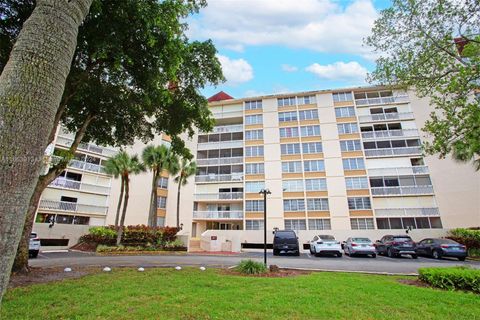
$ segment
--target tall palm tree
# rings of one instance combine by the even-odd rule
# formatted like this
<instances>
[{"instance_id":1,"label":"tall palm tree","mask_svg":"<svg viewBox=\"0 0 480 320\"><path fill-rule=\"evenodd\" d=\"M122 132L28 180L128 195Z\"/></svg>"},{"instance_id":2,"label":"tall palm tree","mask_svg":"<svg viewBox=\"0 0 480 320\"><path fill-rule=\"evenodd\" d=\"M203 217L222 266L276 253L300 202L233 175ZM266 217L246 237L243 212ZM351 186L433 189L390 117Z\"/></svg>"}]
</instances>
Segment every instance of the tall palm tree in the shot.
<instances>
[{"instance_id":1,"label":"tall palm tree","mask_svg":"<svg viewBox=\"0 0 480 320\"><path fill-rule=\"evenodd\" d=\"M178 171L178 158L169 148L164 145L157 146L149 145L143 150L142 157L145 166L153 172L152 179L150 203L148 219L148 226L157 227L157 216L156 212L157 206L157 190L158 182L164 169L168 171L171 174L176 174Z\"/></svg>"},{"instance_id":2,"label":"tall palm tree","mask_svg":"<svg viewBox=\"0 0 480 320\"><path fill-rule=\"evenodd\" d=\"M174 179L176 180L174 181L178 183L177 202L177 218L176 223L178 229L180 226L180 203L181 187L187 184L188 182L188 178L196 173L197 166L196 165L195 161L191 161L185 158L183 158L178 169L178 176Z\"/></svg>"},{"instance_id":3,"label":"tall palm tree","mask_svg":"<svg viewBox=\"0 0 480 320\"><path fill-rule=\"evenodd\" d=\"M121 170L119 166L119 157L120 153L117 153L103 163L104 167L104 172L111 175L112 175L116 180L119 176L121 180L121 188L116 212L115 221L115 228L119 227L118 226L120 214L121 207L124 193L124 187L125 185L124 180L122 175L121 177Z\"/></svg>"}]
</instances>

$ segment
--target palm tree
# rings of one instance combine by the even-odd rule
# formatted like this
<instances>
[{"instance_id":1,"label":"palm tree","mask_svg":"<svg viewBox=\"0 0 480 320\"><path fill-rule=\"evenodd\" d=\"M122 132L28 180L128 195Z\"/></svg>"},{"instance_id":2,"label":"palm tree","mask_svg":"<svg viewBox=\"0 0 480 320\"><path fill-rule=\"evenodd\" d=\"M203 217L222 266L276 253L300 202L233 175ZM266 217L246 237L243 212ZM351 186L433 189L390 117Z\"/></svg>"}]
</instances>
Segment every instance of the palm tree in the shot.
<instances>
[{"instance_id":1,"label":"palm tree","mask_svg":"<svg viewBox=\"0 0 480 320\"><path fill-rule=\"evenodd\" d=\"M120 214L124 191L124 184L125 186L124 180L122 175L121 177L121 170L119 166L119 157L120 153L117 153L117 154L113 156L107 160L103 163L104 167L104 172L111 175L116 179L119 177L121 178L121 188L118 202L116 214L115 219L115 228L119 227L118 226Z\"/></svg>"},{"instance_id":2,"label":"palm tree","mask_svg":"<svg viewBox=\"0 0 480 320\"><path fill-rule=\"evenodd\" d=\"M162 172L165 168L169 173L176 174L178 171L178 158L169 148L164 145L157 146L149 145L143 150L142 157L145 166L153 172L152 179L150 203L148 219L148 226L157 227L157 216L156 212L157 206L157 186Z\"/></svg>"},{"instance_id":3,"label":"palm tree","mask_svg":"<svg viewBox=\"0 0 480 320\"><path fill-rule=\"evenodd\" d=\"M181 187L187 184L188 180L187 179L191 176L195 174L196 172L197 167L195 161L191 161L185 158L183 158L181 162L180 166L178 169L178 176L174 179L176 180L174 181L178 183L177 202L177 228L181 227L180 226L180 195Z\"/></svg>"}]
</instances>

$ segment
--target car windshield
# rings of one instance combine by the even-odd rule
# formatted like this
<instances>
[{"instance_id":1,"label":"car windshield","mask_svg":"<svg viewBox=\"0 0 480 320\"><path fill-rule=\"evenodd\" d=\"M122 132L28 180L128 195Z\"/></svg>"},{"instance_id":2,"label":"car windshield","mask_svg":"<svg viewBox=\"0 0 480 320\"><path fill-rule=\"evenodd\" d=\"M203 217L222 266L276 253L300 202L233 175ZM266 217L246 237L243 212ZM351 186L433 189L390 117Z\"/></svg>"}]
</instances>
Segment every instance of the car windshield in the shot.
<instances>
[{"instance_id":1,"label":"car windshield","mask_svg":"<svg viewBox=\"0 0 480 320\"><path fill-rule=\"evenodd\" d=\"M450 239L441 239L437 240L439 244L458 244L457 242Z\"/></svg>"},{"instance_id":2,"label":"car windshield","mask_svg":"<svg viewBox=\"0 0 480 320\"><path fill-rule=\"evenodd\" d=\"M288 239L295 238L295 236L294 232L276 232L275 235L275 237L282 239Z\"/></svg>"},{"instance_id":3,"label":"car windshield","mask_svg":"<svg viewBox=\"0 0 480 320\"><path fill-rule=\"evenodd\" d=\"M368 238L352 238L352 242L366 243L370 243L372 241Z\"/></svg>"},{"instance_id":4,"label":"car windshield","mask_svg":"<svg viewBox=\"0 0 480 320\"><path fill-rule=\"evenodd\" d=\"M394 241L403 242L411 241L413 240L409 237L394 237Z\"/></svg>"},{"instance_id":5,"label":"car windshield","mask_svg":"<svg viewBox=\"0 0 480 320\"><path fill-rule=\"evenodd\" d=\"M336 239L332 236L330 235L320 235L319 238L323 240L334 240Z\"/></svg>"}]
</instances>

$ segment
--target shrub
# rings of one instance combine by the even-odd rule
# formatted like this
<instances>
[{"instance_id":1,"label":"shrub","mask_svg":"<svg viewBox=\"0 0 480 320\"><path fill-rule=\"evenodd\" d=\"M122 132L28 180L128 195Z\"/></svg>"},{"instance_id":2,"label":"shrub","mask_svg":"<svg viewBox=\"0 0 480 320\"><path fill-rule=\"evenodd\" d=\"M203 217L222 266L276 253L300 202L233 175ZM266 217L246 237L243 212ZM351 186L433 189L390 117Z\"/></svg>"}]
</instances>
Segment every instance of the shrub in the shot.
<instances>
[{"instance_id":1,"label":"shrub","mask_svg":"<svg viewBox=\"0 0 480 320\"><path fill-rule=\"evenodd\" d=\"M100 226L102 227L91 227L88 234L84 235L80 238L79 242L84 243L91 243L98 244L111 245L115 244L116 234L115 230L110 227Z\"/></svg>"},{"instance_id":2,"label":"shrub","mask_svg":"<svg viewBox=\"0 0 480 320\"><path fill-rule=\"evenodd\" d=\"M267 269L263 263L257 262L249 259L247 260L242 260L239 264L235 269L237 271L244 274L259 274L266 273Z\"/></svg>"},{"instance_id":3,"label":"shrub","mask_svg":"<svg viewBox=\"0 0 480 320\"><path fill-rule=\"evenodd\" d=\"M176 240L176 234L178 233L179 229L180 228L172 227L164 227L163 230L162 239L164 243L172 242Z\"/></svg>"},{"instance_id":4,"label":"shrub","mask_svg":"<svg viewBox=\"0 0 480 320\"><path fill-rule=\"evenodd\" d=\"M453 290L457 289L462 290L469 290L480 294L480 270L463 267L453 267L451 268L419 268L419 279L424 282L436 287L449 290Z\"/></svg>"},{"instance_id":5,"label":"shrub","mask_svg":"<svg viewBox=\"0 0 480 320\"><path fill-rule=\"evenodd\" d=\"M466 229L464 228L451 229L447 238L448 238L458 242L466 246L468 250L470 256L476 256L480 250L480 230L473 228Z\"/></svg>"}]
</instances>

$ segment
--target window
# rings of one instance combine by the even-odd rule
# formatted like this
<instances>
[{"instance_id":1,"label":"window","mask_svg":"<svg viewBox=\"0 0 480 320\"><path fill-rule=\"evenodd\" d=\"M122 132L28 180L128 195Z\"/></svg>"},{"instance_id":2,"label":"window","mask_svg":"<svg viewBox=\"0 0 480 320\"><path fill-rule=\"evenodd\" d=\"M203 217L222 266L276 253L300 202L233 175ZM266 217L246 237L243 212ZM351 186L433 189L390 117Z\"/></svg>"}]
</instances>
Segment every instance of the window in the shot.
<instances>
[{"instance_id":1,"label":"window","mask_svg":"<svg viewBox=\"0 0 480 320\"><path fill-rule=\"evenodd\" d=\"M283 191L286 192L302 192L304 189L303 180L286 180L282 182Z\"/></svg>"},{"instance_id":2,"label":"window","mask_svg":"<svg viewBox=\"0 0 480 320\"><path fill-rule=\"evenodd\" d=\"M341 124L337 124L338 132L340 134L348 134L357 133L358 131L358 127L356 123L343 123Z\"/></svg>"},{"instance_id":3,"label":"window","mask_svg":"<svg viewBox=\"0 0 480 320\"><path fill-rule=\"evenodd\" d=\"M355 115L355 111L353 106L348 106L350 107L341 107L335 108L335 112L336 118L354 117Z\"/></svg>"},{"instance_id":4,"label":"window","mask_svg":"<svg viewBox=\"0 0 480 320\"><path fill-rule=\"evenodd\" d=\"M309 230L330 230L331 228L330 219L308 219L308 224Z\"/></svg>"},{"instance_id":5,"label":"window","mask_svg":"<svg viewBox=\"0 0 480 320\"><path fill-rule=\"evenodd\" d=\"M263 118L261 114L257 114L255 115L246 115L245 118L245 124L247 125L262 124L263 122Z\"/></svg>"},{"instance_id":6,"label":"window","mask_svg":"<svg viewBox=\"0 0 480 320\"><path fill-rule=\"evenodd\" d=\"M315 96L305 96L303 97L297 97L298 102L299 106L301 104L312 104L316 103L316 99Z\"/></svg>"},{"instance_id":7,"label":"window","mask_svg":"<svg viewBox=\"0 0 480 320\"><path fill-rule=\"evenodd\" d=\"M303 110L299 111L299 119L302 120L307 120L318 119L318 110L316 109L312 109L310 110Z\"/></svg>"},{"instance_id":8,"label":"window","mask_svg":"<svg viewBox=\"0 0 480 320\"><path fill-rule=\"evenodd\" d=\"M352 198L347 198L348 200L348 206L350 210L358 210L371 209L371 207L370 198L366 197L350 197Z\"/></svg>"},{"instance_id":9,"label":"window","mask_svg":"<svg viewBox=\"0 0 480 320\"><path fill-rule=\"evenodd\" d=\"M168 187L168 178L166 177L160 177L160 178L157 183L158 183L158 187L159 187L163 189L167 189Z\"/></svg>"},{"instance_id":10,"label":"window","mask_svg":"<svg viewBox=\"0 0 480 320\"><path fill-rule=\"evenodd\" d=\"M302 143L302 147L303 151L304 154L317 153L319 153L323 152L322 145L322 143L320 142L310 142L308 143Z\"/></svg>"},{"instance_id":11,"label":"window","mask_svg":"<svg viewBox=\"0 0 480 320\"><path fill-rule=\"evenodd\" d=\"M284 201L283 199L284 207L284 211L304 211L305 209L305 201L302 199L285 199Z\"/></svg>"},{"instance_id":12,"label":"window","mask_svg":"<svg viewBox=\"0 0 480 320\"><path fill-rule=\"evenodd\" d=\"M289 112L281 112L278 114L279 120L279 122L295 121L298 119L296 111L293 111Z\"/></svg>"},{"instance_id":13,"label":"window","mask_svg":"<svg viewBox=\"0 0 480 320\"><path fill-rule=\"evenodd\" d=\"M285 128L280 128L280 137L283 138L298 137L299 135L298 127L287 127Z\"/></svg>"},{"instance_id":14,"label":"window","mask_svg":"<svg viewBox=\"0 0 480 320\"><path fill-rule=\"evenodd\" d=\"M245 101L245 110L253 110L262 109L262 101L260 100L256 100L258 101Z\"/></svg>"},{"instance_id":15,"label":"window","mask_svg":"<svg viewBox=\"0 0 480 320\"><path fill-rule=\"evenodd\" d=\"M327 190L326 178L321 178L319 179L306 179L305 182L305 187L306 191L323 191Z\"/></svg>"},{"instance_id":16,"label":"window","mask_svg":"<svg viewBox=\"0 0 480 320\"><path fill-rule=\"evenodd\" d=\"M277 103L278 107L291 106L296 104L295 99L295 97L287 97L283 98L277 98Z\"/></svg>"},{"instance_id":17,"label":"window","mask_svg":"<svg viewBox=\"0 0 480 320\"><path fill-rule=\"evenodd\" d=\"M251 193L259 193L260 190L265 189L265 182L263 181L249 181L245 183L245 188L246 192Z\"/></svg>"},{"instance_id":18,"label":"window","mask_svg":"<svg viewBox=\"0 0 480 320\"><path fill-rule=\"evenodd\" d=\"M327 211L329 210L328 199L326 198L316 198L312 199L307 199L307 210L310 211Z\"/></svg>"},{"instance_id":19,"label":"window","mask_svg":"<svg viewBox=\"0 0 480 320\"><path fill-rule=\"evenodd\" d=\"M338 93L333 93L333 101L336 102L352 101L353 99L351 92L340 92Z\"/></svg>"},{"instance_id":20,"label":"window","mask_svg":"<svg viewBox=\"0 0 480 320\"><path fill-rule=\"evenodd\" d=\"M262 146L249 146L245 148L245 156L248 157L252 157L263 156L264 154L264 147Z\"/></svg>"},{"instance_id":21,"label":"window","mask_svg":"<svg viewBox=\"0 0 480 320\"><path fill-rule=\"evenodd\" d=\"M300 144L298 143L294 143L290 144L281 144L281 154L284 155L296 154L300 154Z\"/></svg>"},{"instance_id":22,"label":"window","mask_svg":"<svg viewBox=\"0 0 480 320\"><path fill-rule=\"evenodd\" d=\"M356 170L365 169L364 159L362 158L351 158L347 159L343 159L343 164L344 170Z\"/></svg>"},{"instance_id":23,"label":"window","mask_svg":"<svg viewBox=\"0 0 480 320\"><path fill-rule=\"evenodd\" d=\"M264 228L264 220L246 220L246 230L263 230Z\"/></svg>"},{"instance_id":24,"label":"window","mask_svg":"<svg viewBox=\"0 0 480 320\"><path fill-rule=\"evenodd\" d=\"M364 189L368 189L368 179L365 177L348 177L345 179L346 185L346 189L349 190Z\"/></svg>"},{"instance_id":25,"label":"window","mask_svg":"<svg viewBox=\"0 0 480 320\"><path fill-rule=\"evenodd\" d=\"M262 200L246 200L245 205L245 211L256 212L263 212L264 208L264 201Z\"/></svg>"},{"instance_id":26,"label":"window","mask_svg":"<svg viewBox=\"0 0 480 320\"><path fill-rule=\"evenodd\" d=\"M282 162L282 172L285 173L297 173L302 172L302 170L301 161L296 161L292 162Z\"/></svg>"},{"instance_id":27,"label":"window","mask_svg":"<svg viewBox=\"0 0 480 320\"><path fill-rule=\"evenodd\" d=\"M361 144L360 140L343 140L345 141L340 141L341 151L345 152L348 151L358 151L362 150Z\"/></svg>"},{"instance_id":28,"label":"window","mask_svg":"<svg viewBox=\"0 0 480 320\"><path fill-rule=\"evenodd\" d=\"M325 171L324 162L323 160L311 160L307 161L304 161L304 171L307 172L321 172Z\"/></svg>"},{"instance_id":29,"label":"window","mask_svg":"<svg viewBox=\"0 0 480 320\"><path fill-rule=\"evenodd\" d=\"M377 224L377 229L405 229L409 227L421 229L431 229L442 228L442 224L439 217L407 217L403 218L376 218Z\"/></svg>"},{"instance_id":30,"label":"window","mask_svg":"<svg viewBox=\"0 0 480 320\"><path fill-rule=\"evenodd\" d=\"M167 198L165 197L157 197L157 208L164 209L166 208L166 204Z\"/></svg>"},{"instance_id":31,"label":"window","mask_svg":"<svg viewBox=\"0 0 480 320\"><path fill-rule=\"evenodd\" d=\"M263 140L263 130L261 129L257 130L255 130L245 131L245 139L248 140Z\"/></svg>"},{"instance_id":32,"label":"window","mask_svg":"<svg viewBox=\"0 0 480 320\"><path fill-rule=\"evenodd\" d=\"M373 218L352 218L350 219L351 225L351 229L354 230L361 230L374 229L374 225Z\"/></svg>"},{"instance_id":33,"label":"window","mask_svg":"<svg viewBox=\"0 0 480 320\"><path fill-rule=\"evenodd\" d=\"M247 164L246 165L246 174L264 174L264 163L249 163Z\"/></svg>"},{"instance_id":34,"label":"window","mask_svg":"<svg viewBox=\"0 0 480 320\"><path fill-rule=\"evenodd\" d=\"M285 221L285 229L288 230L306 230L306 220L302 219L288 219L286 220Z\"/></svg>"},{"instance_id":35,"label":"window","mask_svg":"<svg viewBox=\"0 0 480 320\"><path fill-rule=\"evenodd\" d=\"M300 127L301 135L303 137L316 136L320 136L320 126L316 125L311 125L313 126L306 126Z\"/></svg>"}]
</instances>

